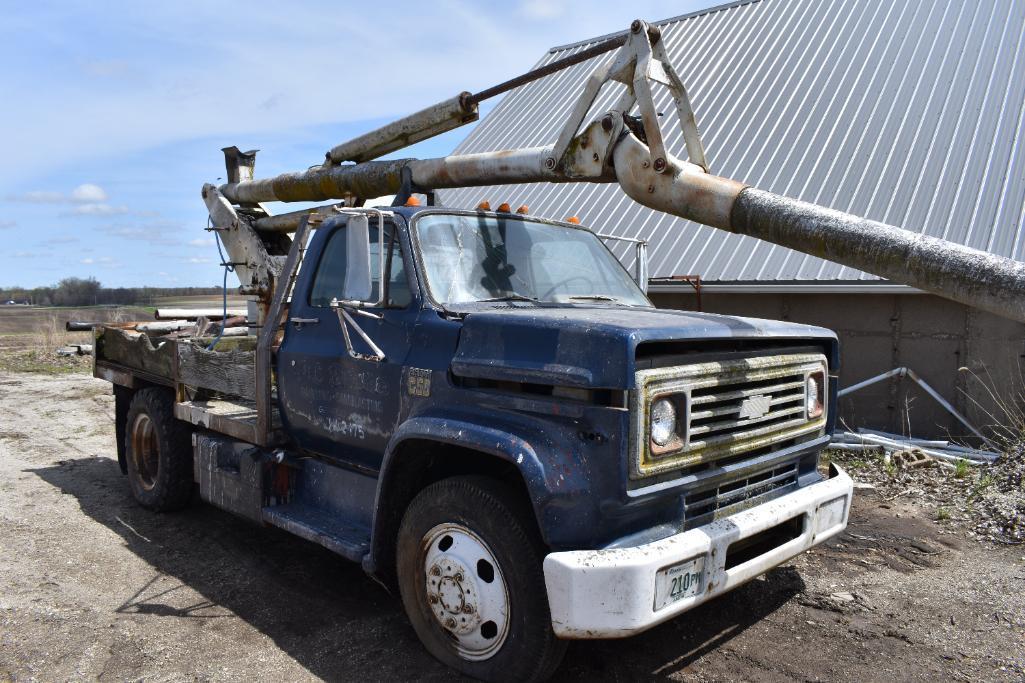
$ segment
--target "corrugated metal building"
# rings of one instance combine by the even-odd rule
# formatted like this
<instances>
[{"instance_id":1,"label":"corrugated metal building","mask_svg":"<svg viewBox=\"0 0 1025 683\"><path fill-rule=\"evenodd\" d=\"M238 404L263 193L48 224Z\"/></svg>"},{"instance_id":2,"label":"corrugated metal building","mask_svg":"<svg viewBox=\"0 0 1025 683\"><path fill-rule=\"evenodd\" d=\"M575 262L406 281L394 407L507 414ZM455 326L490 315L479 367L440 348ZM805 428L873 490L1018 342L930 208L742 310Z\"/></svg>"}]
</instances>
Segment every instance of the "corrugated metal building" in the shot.
<instances>
[{"instance_id":1,"label":"corrugated metal building","mask_svg":"<svg viewBox=\"0 0 1025 683\"><path fill-rule=\"evenodd\" d=\"M746 0L659 22L669 56L688 88L713 172L773 191L1019 259L1025 258L1025 130L1025 3L1014 0ZM823 324L839 331L845 344L842 380L850 383L900 365L911 366L982 425L992 420L976 405L986 395L967 367L1011 392L1011 378L1020 378L1025 330L1021 325L883 281L869 274L760 241L698 225L636 205L614 185L542 185L445 191L447 205L472 207L483 197L528 204L535 213L556 217L576 215L597 231L649 240L653 278L693 275L702 277L702 309ZM461 154L551 143L588 75L606 55L511 92L456 150ZM904 408L912 402L911 429L917 433L959 432L955 422L913 391L907 392L895 382L862 392L841 407L849 421L897 429L907 428ZM698 304L690 284L654 282L651 292L657 305L693 309ZM667 92L662 94L671 151L687 158ZM552 49L538 65L568 56L605 37ZM619 93L608 87L593 111L609 107Z\"/></svg>"}]
</instances>

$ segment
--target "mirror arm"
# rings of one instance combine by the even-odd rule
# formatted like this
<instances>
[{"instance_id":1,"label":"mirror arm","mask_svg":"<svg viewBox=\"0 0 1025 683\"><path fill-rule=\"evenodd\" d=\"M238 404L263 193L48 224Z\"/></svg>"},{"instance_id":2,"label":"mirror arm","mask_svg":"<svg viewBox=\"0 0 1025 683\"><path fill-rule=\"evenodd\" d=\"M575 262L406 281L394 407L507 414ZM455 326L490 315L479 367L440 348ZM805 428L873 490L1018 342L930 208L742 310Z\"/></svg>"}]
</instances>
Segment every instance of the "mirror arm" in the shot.
<instances>
[{"instance_id":1,"label":"mirror arm","mask_svg":"<svg viewBox=\"0 0 1025 683\"><path fill-rule=\"evenodd\" d=\"M344 339L349 356L355 359L377 362L382 362L387 359L384 353L362 329L342 305L338 305L335 309L343 334ZM348 329L351 326L372 351L373 355L361 353L355 350Z\"/></svg>"}]
</instances>

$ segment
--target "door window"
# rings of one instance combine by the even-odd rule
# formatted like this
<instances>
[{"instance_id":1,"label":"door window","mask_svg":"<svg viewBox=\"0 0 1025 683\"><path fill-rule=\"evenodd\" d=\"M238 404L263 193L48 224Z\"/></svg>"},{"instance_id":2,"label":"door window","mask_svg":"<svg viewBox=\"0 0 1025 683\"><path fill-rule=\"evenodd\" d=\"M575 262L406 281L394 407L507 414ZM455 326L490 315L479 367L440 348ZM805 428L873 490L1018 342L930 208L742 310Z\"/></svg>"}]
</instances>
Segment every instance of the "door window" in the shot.
<instances>
[{"instance_id":1,"label":"door window","mask_svg":"<svg viewBox=\"0 0 1025 683\"><path fill-rule=\"evenodd\" d=\"M329 307L333 299L343 299L344 282L347 259L346 227L342 226L335 230L328 239L316 272L310 296L310 306ZM388 307L404 308L410 304L412 298L402 253L401 243L392 227L386 225L384 241L386 268L388 268ZM379 295L378 288L381 242L378 228L371 225L370 232L371 271L374 284L371 298L376 300Z\"/></svg>"}]
</instances>

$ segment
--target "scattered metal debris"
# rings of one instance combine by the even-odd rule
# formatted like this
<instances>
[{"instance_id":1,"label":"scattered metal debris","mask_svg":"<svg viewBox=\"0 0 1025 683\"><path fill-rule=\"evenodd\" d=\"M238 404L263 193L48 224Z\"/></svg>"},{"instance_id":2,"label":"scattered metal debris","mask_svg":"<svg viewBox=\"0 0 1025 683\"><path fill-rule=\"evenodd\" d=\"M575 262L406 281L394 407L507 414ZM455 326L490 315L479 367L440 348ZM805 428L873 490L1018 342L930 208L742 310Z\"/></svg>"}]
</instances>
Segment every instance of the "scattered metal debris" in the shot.
<instances>
[{"instance_id":1,"label":"scattered metal debris","mask_svg":"<svg viewBox=\"0 0 1025 683\"><path fill-rule=\"evenodd\" d=\"M963 415L959 412L931 386L908 367L899 367L840 390L837 394L840 398L886 379L896 376L901 378L906 377L917 383L920 387L989 447L996 448L995 444L985 436Z\"/></svg>"},{"instance_id":2,"label":"scattered metal debris","mask_svg":"<svg viewBox=\"0 0 1025 683\"><path fill-rule=\"evenodd\" d=\"M58 348L56 352L58 356L81 356L92 355L93 351L93 346L90 344L77 344L73 345L69 345Z\"/></svg>"}]
</instances>

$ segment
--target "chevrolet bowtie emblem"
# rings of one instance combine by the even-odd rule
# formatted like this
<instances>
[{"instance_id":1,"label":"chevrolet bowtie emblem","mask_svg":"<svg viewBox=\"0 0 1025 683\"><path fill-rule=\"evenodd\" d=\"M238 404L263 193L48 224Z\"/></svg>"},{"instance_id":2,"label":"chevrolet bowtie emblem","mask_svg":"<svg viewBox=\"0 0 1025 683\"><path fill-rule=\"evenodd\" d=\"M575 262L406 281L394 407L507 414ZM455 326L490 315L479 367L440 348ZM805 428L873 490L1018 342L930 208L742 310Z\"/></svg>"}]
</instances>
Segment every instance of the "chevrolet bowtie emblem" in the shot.
<instances>
[{"instance_id":1,"label":"chevrolet bowtie emblem","mask_svg":"<svg viewBox=\"0 0 1025 683\"><path fill-rule=\"evenodd\" d=\"M743 400L740 407L739 419L759 418L769 412L771 405L771 396L767 395L755 395Z\"/></svg>"}]
</instances>

